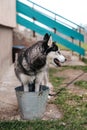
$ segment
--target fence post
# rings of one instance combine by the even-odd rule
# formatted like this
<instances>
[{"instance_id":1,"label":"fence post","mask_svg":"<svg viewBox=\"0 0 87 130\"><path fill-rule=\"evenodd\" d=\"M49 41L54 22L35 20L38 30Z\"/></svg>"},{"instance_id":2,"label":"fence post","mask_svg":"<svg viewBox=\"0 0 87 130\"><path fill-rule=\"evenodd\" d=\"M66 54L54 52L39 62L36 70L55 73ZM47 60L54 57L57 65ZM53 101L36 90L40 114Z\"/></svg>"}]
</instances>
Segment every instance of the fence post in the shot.
<instances>
[{"instance_id":1,"label":"fence post","mask_svg":"<svg viewBox=\"0 0 87 130\"><path fill-rule=\"evenodd\" d=\"M56 28L52 28L54 29L54 33L56 34Z\"/></svg>"},{"instance_id":2,"label":"fence post","mask_svg":"<svg viewBox=\"0 0 87 130\"><path fill-rule=\"evenodd\" d=\"M37 36L36 35L35 31L33 29L33 37ZM33 23L35 23L35 19L36 20L33 16Z\"/></svg>"},{"instance_id":3,"label":"fence post","mask_svg":"<svg viewBox=\"0 0 87 130\"><path fill-rule=\"evenodd\" d=\"M71 37L71 40L74 45L74 39L75 38ZM72 50L72 54L73 56L73 52Z\"/></svg>"},{"instance_id":4,"label":"fence post","mask_svg":"<svg viewBox=\"0 0 87 130\"><path fill-rule=\"evenodd\" d=\"M79 47L81 47L81 41L79 39ZM79 33L81 33L81 28L79 26ZM79 60L81 60L81 55L79 53Z\"/></svg>"},{"instance_id":5,"label":"fence post","mask_svg":"<svg viewBox=\"0 0 87 130\"><path fill-rule=\"evenodd\" d=\"M33 29L32 33L33 31L33 37L37 36L35 35L35 31ZM36 21L35 17L31 18L33 19L33 23L35 23L35 19ZM34 9L34 3L32 3L32 9Z\"/></svg>"}]
</instances>

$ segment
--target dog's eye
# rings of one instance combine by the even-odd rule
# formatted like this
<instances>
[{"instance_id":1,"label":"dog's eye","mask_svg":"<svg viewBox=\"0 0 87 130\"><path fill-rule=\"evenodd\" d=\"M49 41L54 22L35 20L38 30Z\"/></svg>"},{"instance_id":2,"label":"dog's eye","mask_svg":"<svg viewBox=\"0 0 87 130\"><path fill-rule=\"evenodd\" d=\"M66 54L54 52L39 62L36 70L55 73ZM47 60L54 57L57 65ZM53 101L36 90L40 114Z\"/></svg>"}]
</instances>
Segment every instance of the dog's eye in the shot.
<instances>
[{"instance_id":1,"label":"dog's eye","mask_svg":"<svg viewBox=\"0 0 87 130\"><path fill-rule=\"evenodd\" d=\"M59 54L61 54L59 50L58 53Z\"/></svg>"}]
</instances>

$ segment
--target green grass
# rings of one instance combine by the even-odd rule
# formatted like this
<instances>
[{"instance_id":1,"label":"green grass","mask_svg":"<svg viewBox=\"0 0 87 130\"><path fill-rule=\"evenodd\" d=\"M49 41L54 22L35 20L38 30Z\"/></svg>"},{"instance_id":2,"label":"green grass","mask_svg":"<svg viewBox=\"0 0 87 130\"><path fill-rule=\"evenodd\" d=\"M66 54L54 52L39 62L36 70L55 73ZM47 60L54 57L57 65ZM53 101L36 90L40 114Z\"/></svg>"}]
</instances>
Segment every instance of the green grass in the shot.
<instances>
[{"instance_id":1,"label":"green grass","mask_svg":"<svg viewBox=\"0 0 87 130\"><path fill-rule=\"evenodd\" d=\"M62 67L61 71L65 70L66 69L71 69L78 70L82 70L83 72L87 72L87 66L83 66L79 65L80 66L66 66Z\"/></svg>"},{"instance_id":2,"label":"green grass","mask_svg":"<svg viewBox=\"0 0 87 130\"><path fill-rule=\"evenodd\" d=\"M61 119L55 120L42 121L42 120L24 121L1 121L0 124L0 130L87 130L87 96L83 95L81 95L70 93L68 92L67 87L61 91L60 92L56 97L54 101L53 99L50 103L56 104L58 108L59 108L63 115ZM65 79L62 77L57 77L57 69L51 68L50 71L50 81L54 84L54 88L56 92L60 89L62 84ZM81 66L83 67L79 66L75 67L71 66L70 67L66 66L65 67L59 68L58 71L62 71L66 69L71 69L76 70L74 69L79 69L84 71L87 70L87 67ZM82 84L81 82L80 84ZM81 89L83 89L82 87Z\"/></svg>"},{"instance_id":3,"label":"green grass","mask_svg":"<svg viewBox=\"0 0 87 130\"><path fill-rule=\"evenodd\" d=\"M50 81L53 85L54 87L55 85L55 91L57 91L58 86L60 86L64 80L66 78L62 77L59 77L55 75L54 77L53 74L53 73L56 74L57 70L58 69L52 69L52 68L49 70L50 74L49 72ZM62 71L62 70L61 69L61 71Z\"/></svg>"},{"instance_id":4,"label":"green grass","mask_svg":"<svg viewBox=\"0 0 87 130\"><path fill-rule=\"evenodd\" d=\"M87 63L87 58L83 57L82 60L86 65Z\"/></svg>"},{"instance_id":5,"label":"green grass","mask_svg":"<svg viewBox=\"0 0 87 130\"><path fill-rule=\"evenodd\" d=\"M82 43L81 46L82 47L87 51L87 43Z\"/></svg>"},{"instance_id":6,"label":"green grass","mask_svg":"<svg viewBox=\"0 0 87 130\"><path fill-rule=\"evenodd\" d=\"M83 102L84 97L87 101L87 97L85 97L85 95L80 96L78 95L73 94L68 92L67 89L62 90L64 91L60 91L60 92L56 98L53 102L53 103L57 105L60 110L62 111L63 115L63 117L61 121L62 121L65 126L66 127L62 129L65 130L86 130L87 128L86 123L87 125L87 102L85 101ZM76 66L78 67L74 66L67 66L63 67L60 71L62 71L66 69L72 69L77 70L77 69L85 71L86 69L87 71L87 67L85 66L86 67L82 66ZM60 87L61 89L61 84L59 85L57 86L59 87L56 87L54 86L57 92L59 89ZM50 82L54 83L53 80ZM53 77L54 79L54 76Z\"/></svg>"},{"instance_id":7,"label":"green grass","mask_svg":"<svg viewBox=\"0 0 87 130\"><path fill-rule=\"evenodd\" d=\"M87 89L87 81L83 80L79 80L81 81L77 81L73 84L81 88Z\"/></svg>"}]
</instances>

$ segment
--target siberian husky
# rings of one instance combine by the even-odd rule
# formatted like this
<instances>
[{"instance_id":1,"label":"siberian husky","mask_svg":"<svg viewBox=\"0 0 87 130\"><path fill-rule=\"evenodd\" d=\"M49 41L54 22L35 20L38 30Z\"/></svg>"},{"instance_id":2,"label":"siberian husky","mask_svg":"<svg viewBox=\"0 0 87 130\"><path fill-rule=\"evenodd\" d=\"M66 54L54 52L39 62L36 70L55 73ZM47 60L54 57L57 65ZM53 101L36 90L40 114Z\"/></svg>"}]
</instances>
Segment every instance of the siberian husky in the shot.
<instances>
[{"instance_id":1,"label":"siberian husky","mask_svg":"<svg viewBox=\"0 0 87 130\"><path fill-rule=\"evenodd\" d=\"M49 59L53 62L52 63L58 66L60 66L60 63L65 61L66 60L64 56L59 52L58 47L54 42L53 43L50 35L46 33L43 38L43 40L39 41L30 47L28 48L23 49L18 55L18 56L15 63L15 72L17 77L21 83L22 87L23 85L23 89L24 91L28 91L30 90L29 88L29 84L30 84L34 83L35 87L35 92L39 92L40 90L40 85L41 85L44 78L44 76L47 83L47 71L49 62L48 58Z\"/></svg>"}]
</instances>

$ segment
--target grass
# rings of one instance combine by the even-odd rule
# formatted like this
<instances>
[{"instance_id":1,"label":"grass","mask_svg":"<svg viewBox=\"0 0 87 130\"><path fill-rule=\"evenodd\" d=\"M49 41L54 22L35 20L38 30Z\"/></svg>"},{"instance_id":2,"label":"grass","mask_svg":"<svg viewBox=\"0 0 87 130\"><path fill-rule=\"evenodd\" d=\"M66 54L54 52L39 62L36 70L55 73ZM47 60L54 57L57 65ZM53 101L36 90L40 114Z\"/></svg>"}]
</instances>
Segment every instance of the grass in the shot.
<instances>
[{"instance_id":1,"label":"grass","mask_svg":"<svg viewBox=\"0 0 87 130\"><path fill-rule=\"evenodd\" d=\"M87 89L87 81L83 80L79 80L81 81L77 81L73 84L81 88Z\"/></svg>"},{"instance_id":2,"label":"grass","mask_svg":"<svg viewBox=\"0 0 87 130\"><path fill-rule=\"evenodd\" d=\"M87 58L83 57L82 60L86 65L87 63Z\"/></svg>"},{"instance_id":3,"label":"grass","mask_svg":"<svg viewBox=\"0 0 87 130\"><path fill-rule=\"evenodd\" d=\"M62 70L61 71L68 69L81 70L84 72L87 72L87 66L83 66L79 65L80 66L66 66L62 67Z\"/></svg>"},{"instance_id":4,"label":"grass","mask_svg":"<svg viewBox=\"0 0 87 130\"><path fill-rule=\"evenodd\" d=\"M82 43L81 46L82 47L87 51L87 43Z\"/></svg>"},{"instance_id":5,"label":"grass","mask_svg":"<svg viewBox=\"0 0 87 130\"><path fill-rule=\"evenodd\" d=\"M57 91L58 86L60 86L64 80L66 78L62 77L59 77L55 75L54 77L53 74L53 73L56 74L57 70L58 69L50 69L49 78L50 76L50 81L53 85L54 87L55 85L55 90L53 91ZM61 71L61 70L60 69L60 71Z\"/></svg>"},{"instance_id":6,"label":"grass","mask_svg":"<svg viewBox=\"0 0 87 130\"><path fill-rule=\"evenodd\" d=\"M24 121L1 121L0 124L0 130L87 130L87 96L83 95L81 95L70 93L68 92L67 88L60 91L60 93L56 96L55 100L52 100L51 103L56 104L58 108L59 108L63 115L63 117L61 119L55 120L42 121L42 120ZM62 83L65 79L62 77L57 77L57 73L57 69L50 68L50 80L54 86L55 91L58 91L61 87ZM87 67L81 66L76 67L70 66L71 67L66 66L61 68L58 71L62 71L66 69L71 69L75 70L76 69L80 69L84 71L87 70ZM82 84L82 83L83 82L79 83Z\"/></svg>"}]
</instances>

